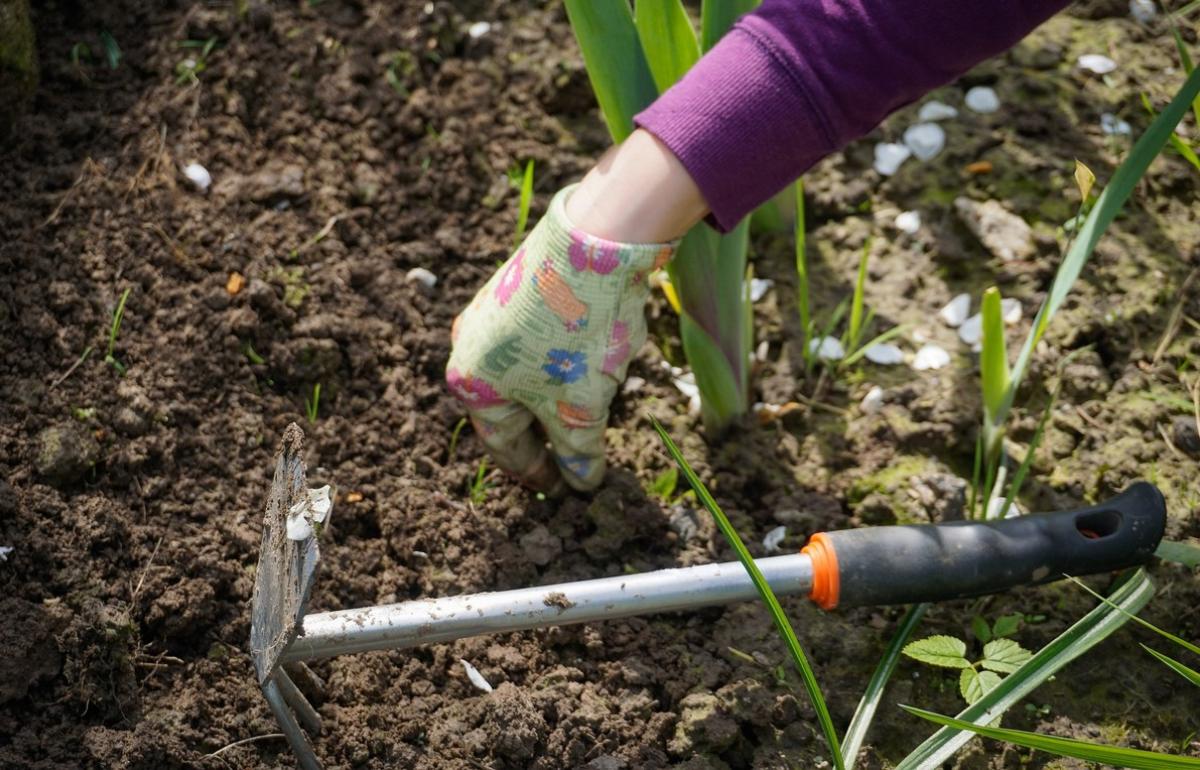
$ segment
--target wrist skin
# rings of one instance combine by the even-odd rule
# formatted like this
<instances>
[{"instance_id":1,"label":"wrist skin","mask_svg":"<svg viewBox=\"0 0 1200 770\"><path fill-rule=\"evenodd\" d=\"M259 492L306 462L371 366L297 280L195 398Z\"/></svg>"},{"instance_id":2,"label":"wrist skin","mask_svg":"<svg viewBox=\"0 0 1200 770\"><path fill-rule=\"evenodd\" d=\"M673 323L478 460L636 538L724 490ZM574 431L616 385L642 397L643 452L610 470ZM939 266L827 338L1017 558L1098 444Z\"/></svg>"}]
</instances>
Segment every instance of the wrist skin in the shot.
<instances>
[{"instance_id":1,"label":"wrist skin","mask_svg":"<svg viewBox=\"0 0 1200 770\"><path fill-rule=\"evenodd\" d=\"M708 213L709 209L694 181L680 162L662 142L643 129L636 129L624 142L609 149L589 172L566 203L566 213L569 219L584 232L597 237L624 243L649 243L666 242L679 238Z\"/></svg>"}]
</instances>

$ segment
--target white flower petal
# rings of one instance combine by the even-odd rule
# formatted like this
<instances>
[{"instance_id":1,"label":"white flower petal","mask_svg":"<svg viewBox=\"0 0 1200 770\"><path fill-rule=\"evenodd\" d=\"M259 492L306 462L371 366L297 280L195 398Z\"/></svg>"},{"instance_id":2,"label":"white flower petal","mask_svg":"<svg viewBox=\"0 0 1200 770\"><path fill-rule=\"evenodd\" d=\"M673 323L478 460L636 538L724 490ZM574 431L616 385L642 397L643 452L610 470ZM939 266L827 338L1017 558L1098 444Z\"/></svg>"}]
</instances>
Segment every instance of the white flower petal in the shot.
<instances>
[{"instance_id":1,"label":"white flower petal","mask_svg":"<svg viewBox=\"0 0 1200 770\"><path fill-rule=\"evenodd\" d=\"M908 234L915 234L919 229L921 225L921 217L918 211L913 210L900 213L895 220L895 225L897 229Z\"/></svg>"},{"instance_id":2,"label":"white flower petal","mask_svg":"<svg viewBox=\"0 0 1200 770\"><path fill-rule=\"evenodd\" d=\"M1127 121L1117 118L1113 113L1103 113L1100 121L1102 132L1108 135L1113 135L1128 136L1132 134L1132 127Z\"/></svg>"},{"instance_id":3,"label":"white flower petal","mask_svg":"<svg viewBox=\"0 0 1200 770\"><path fill-rule=\"evenodd\" d=\"M870 345L864 352L865 357L872 362L881 365L895 365L903 362L904 356L903 352L898 346L888 343Z\"/></svg>"},{"instance_id":4,"label":"white flower petal","mask_svg":"<svg viewBox=\"0 0 1200 770\"><path fill-rule=\"evenodd\" d=\"M185 176L198 190L203 191L207 190L211 184L212 180L211 175L207 169L198 163L190 163L184 167L183 172Z\"/></svg>"},{"instance_id":5,"label":"white flower petal","mask_svg":"<svg viewBox=\"0 0 1200 770\"><path fill-rule=\"evenodd\" d=\"M912 367L917 370L924 370L939 369L950 363L950 356L948 352L939 346L932 344L927 344L918 351L912 363Z\"/></svg>"},{"instance_id":6,"label":"white flower petal","mask_svg":"<svg viewBox=\"0 0 1200 770\"><path fill-rule=\"evenodd\" d=\"M814 353L820 358L824 360L841 360L845 355L845 351L843 345L837 338L829 336L824 336L810 341L810 353Z\"/></svg>"},{"instance_id":7,"label":"white flower petal","mask_svg":"<svg viewBox=\"0 0 1200 770\"><path fill-rule=\"evenodd\" d=\"M493 691L493 687L473 665L464 659L459 659L471 684L481 691L489 693Z\"/></svg>"},{"instance_id":8,"label":"white flower petal","mask_svg":"<svg viewBox=\"0 0 1200 770\"><path fill-rule=\"evenodd\" d=\"M1106 56L1098 54L1085 54L1078 57L1077 63L1079 67L1097 74L1107 74L1115 70L1117 66L1116 62L1110 58Z\"/></svg>"},{"instance_id":9,"label":"white flower petal","mask_svg":"<svg viewBox=\"0 0 1200 770\"><path fill-rule=\"evenodd\" d=\"M1157 15L1157 10L1153 0L1130 0L1129 5L1129 10L1132 17L1141 24L1146 24L1153 20Z\"/></svg>"},{"instance_id":10,"label":"white flower petal","mask_svg":"<svg viewBox=\"0 0 1200 770\"><path fill-rule=\"evenodd\" d=\"M438 279L435 274L423 267L417 267L409 270L406 275L406 281L415 281L420 283L428 288L433 288L436 284Z\"/></svg>"},{"instance_id":11,"label":"white flower petal","mask_svg":"<svg viewBox=\"0 0 1200 770\"><path fill-rule=\"evenodd\" d=\"M891 143L880 143L875 145L874 152L874 168L880 175L889 176L894 174L901 164L911 156L912 152L905 144Z\"/></svg>"},{"instance_id":12,"label":"white flower petal","mask_svg":"<svg viewBox=\"0 0 1200 770\"><path fill-rule=\"evenodd\" d=\"M948 302L939 312L939 317L948 325L952 327L959 327L967 318L970 311L970 295L966 293L961 293Z\"/></svg>"},{"instance_id":13,"label":"white flower petal","mask_svg":"<svg viewBox=\"0 0 1200 770\"><path fill-rule=\"evenodd\" d=\"M931 159L938 155L944 147L946 139L945 133L941 126L935 123L920 123L909 127L904 133L903 138L904 143L919 160L926 161Z\"/></svg>"},{"instance_id":14,"label":"white flower petal","mask_svg":"<svg viewBox=\"0 0 1200 770\"><path fill-rule=\"evenodd\" d=\"M16 550L11 546L0 546L0 562L3 562L7 561L9 554Z\"/></svg>"},{"instance_id":15,"label":"white flower petal","mask_svg":"<svg viewBox=\"0 0 1200 770\"><path fill-rule=\"evenodd\" d=\"M487 34L491 29L491 24L486 21L479 21L470 25L467 31L470 38L475 39L479 38Z\"/></svg>"},{"instance_id":16,"label":"white flower petal","mask_svg":"<svg viewBox=\"0 0 1200 770\"><path fill-rule=\"evenodd\" d=\"M764 549L768 552L776 552L780 550L780 544L787 534L787 527L782 525L774 528L765 535L762 542Z\"/></svg>"},{"instance_id":17,"label":"white flower petal","mask_svg":"<svg viewBox=\"0 0 1200 770\"><path fill-rule=\"evenodd\" d=\"M646 385L646 379L636 376L630 376L626 378L621 391L625 394L635 393L639 391Z\"/></svg>"},{"instance_id":18,"label":"white flower petal","mask_svg":"<svg viewBox=\"0 0 1200 770\"><path fill-rule=\"evenodd\" d=\"M982 338L982 317L980 313L976 313L964 321L958 328L958 335L962 342L968 345L974 345L980 342Z\"/></svg>"},{"instance_id":19,"label":"white flower petal","mask_svg":"<svg viewBox=\"0 0 1200 770\"><path fill-rule=\"evenodd\" d=\"M758 302L774 284L774 280L766 279L752 278L750 281L750 298L752 302Z\"/></svg>"},{"instance_id":20,"label":"white flower petal","mask_svg":"<svg viewBox=\"0 0 1200 770\"><path fill-rule=\"evenodd\" d=\"M966 106L974 112L984 114L996 112L1001 105L995 90L986 86L977 86L969 89L964 98Z\"/></svg>"},{"instance_id":21,"label":"white flower petal","mask_svg":"<svg viewBox=\"0 0 1200 770\"><path fill-rule=\"evenodd\" d=\"M946 119L952 119L958 116L958 112L956 108L936 100L933 100L922 105L918 113L918 119L923 122L936 121Z\"/></svg>"},{"instance_id":22,"label":"white flower petal","mask_svg":"<svg viewBox=\"0 0 1200 770\"><path fill-rule=\"evenodd\" d=\"M1022 316L1023 309L1020 301L1014 298L1003 298L1001 301L1001 311L1003 322L1010 325L1018 323Z\"/></svg>"},{"instance_id":23,"label":"white flower petal","mask_svg":"<svg viewBox=\"0 0 1200 770\"><path fill-rule=\"evenodd\" d=\"M883 402L883 392L882 388L878 386L874 386L869 390L860 403L860 407L863 413L868 414L875 414L882 408Z\"/></svg>"}]
</instances>

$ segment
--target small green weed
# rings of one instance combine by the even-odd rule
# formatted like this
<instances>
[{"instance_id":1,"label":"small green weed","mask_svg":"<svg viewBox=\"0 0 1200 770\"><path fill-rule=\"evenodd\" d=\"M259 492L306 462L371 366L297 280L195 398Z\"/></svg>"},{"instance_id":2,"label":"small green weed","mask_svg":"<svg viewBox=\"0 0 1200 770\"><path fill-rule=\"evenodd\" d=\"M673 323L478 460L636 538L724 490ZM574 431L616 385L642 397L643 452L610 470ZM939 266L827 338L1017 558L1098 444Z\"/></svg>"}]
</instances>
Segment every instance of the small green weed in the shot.
<instances>
[{"instance_id":1,"label":"small green weed","mask_svg":"<svg viewBox=\"0 0 1200 770\"><path fill-rule=\"evenodd\" d=\"M175 67L176 85L193 85L199 82L199 75L207 69L208 63L208 58L215 48L218 42L218 38L214 36L206 40L185 40L179 43L177 47L196 52L178 62Z\"/></svg>"},{"instance_id":2,"label":"small green weed","mask_svg":"<svg viewBox=\"0 0 1200 770\"><path fill-rule=\"evenodd\" d=\"M484 458L480 462L475 474L469 484L468 495L468 499L472 505L481 505L486 499L487 491L491 485L486 478L487 470L487 462Z\"/></svg>"},{"instance_id":3,"label":"small green weed","mask_svg":"<svg viewBox=\"0 0 1200 770\"><path fill-rule=\"evenodd\" d=\"M647 488L647 492L650 496L658 499L665 503L669 503L673 497L678 483L678 468L675 466L670 466L667 470L656 476Z\"/></svg>"},{"instance_id":4,"label":"small green weed","mask_svg":"<svg viewBox=\"0 0 1200 770\"><path fill-rule=\"evenodd\" d=\"M532 198L533 186L534 161L530 159L526 164L523 173L520 178L519 186L520 192L517 221L514 234L513 245L514 250L519 246L525 235ZM509 177L511 184L515 181L511 171Z\"/></svg>"},{"instance_id":5,"label":"small green weed","mask_svg":"<svg viewBox=\"0 0 1200 770\"><path fill-rule=\"evenodd\" d=\"M107 31L102 31L99 36L106 63L109 69L113 70L117 69L122 58L122 52L115 38Z\"/></svg>"},{"instance_id":6,"label":"small green weed","mask_svg":"<svg viewBox=\"0 0 1200 770\"><path fill-rule=\"evenodd\" d=\"M318 383L313 386L311 396L305 398L305 411L308 422L312 425L316 424L318 419L321 390L321 384Z\"/></svg>"},{"instance_id":7,"label":"small green weed","mask_svg":"<svg viewBox=\"0 0 1200 770\"><path fill-rule=\"evenodd\" d=\"M907 644L903 650L903 654L915 660L934 666L960 670L959 691L968 705L974 703L1001 683L1001 674L1013 673L1023 664L1032 658L1032 653L1013 640L1006 638L993 638L983 645L982 658L973 662L967 658L967 645L963 640L947 635L935 635ZM989 630L991 636L995 631Z\"/></svg>"},{"instance_id":8,"label":"small green weed","mask_svg":"<svg viewBox=\"0 0 1200 770\"><path fill-rule=\"evenodd\" d=\"M114 355L115 347L123 319L127 300L132 288L126 288L122 294L112 314L111 319L106 354L104 359L105 363L113 367L122 377L126 372L126 368Z\"/></svg>"},{"instance_id":9,"label":"small green weed","mask_svg":"<svg viewBox=\"0 0 1200 770\"><path fill-rule=\"evenodd\" d=\"M468 422L468 417L461 417L453 429L450 440L447 452L447 461L453 459L460 437L462 431Z\"/></svg>"}]
</instances>

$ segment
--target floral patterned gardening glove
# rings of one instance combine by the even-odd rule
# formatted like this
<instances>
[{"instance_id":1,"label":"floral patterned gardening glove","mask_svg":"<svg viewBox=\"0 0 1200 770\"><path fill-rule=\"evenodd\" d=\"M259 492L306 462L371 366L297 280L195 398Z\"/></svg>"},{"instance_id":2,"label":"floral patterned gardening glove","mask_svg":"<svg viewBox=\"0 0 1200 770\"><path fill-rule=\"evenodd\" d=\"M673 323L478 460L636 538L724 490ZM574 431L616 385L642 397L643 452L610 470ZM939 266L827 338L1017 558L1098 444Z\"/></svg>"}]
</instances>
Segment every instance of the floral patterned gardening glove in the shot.
<instances>
[{"instance_id":1,"label":"floral patterned gardening glove","mask_svg":"<svg viewBox=\"0 0 1200 770\"><path fill-rule=\"evenodd\" d=\"M624 244L593 237L573 227L564 210L573 185L556 194L545 217L456 319L452 329L452 352L445 377L452 392L465 405L475 428L498 466L546 493L561 491L563 482L578 491L597 488L605 473L604 438L610 403L625 375L630 359L646 338L644 307L649 291L647 275L672 257L675 244ZM536 433L535 419L545 436Z\"/></svg>"}]
</instances>

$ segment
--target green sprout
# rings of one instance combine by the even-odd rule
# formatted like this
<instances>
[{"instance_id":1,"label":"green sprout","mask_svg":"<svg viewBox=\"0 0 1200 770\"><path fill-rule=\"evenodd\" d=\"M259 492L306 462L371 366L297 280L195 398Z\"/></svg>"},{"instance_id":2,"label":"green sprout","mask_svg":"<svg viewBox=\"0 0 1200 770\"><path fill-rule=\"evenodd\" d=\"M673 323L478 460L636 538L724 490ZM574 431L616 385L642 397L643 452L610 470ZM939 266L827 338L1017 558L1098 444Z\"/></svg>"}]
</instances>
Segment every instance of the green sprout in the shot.
<instances>
[{"instance_id":1,"label":"green sprout","mask_svg":"<svg viewBox=\"0 0 1200 770\"><path fill-rule=\"evenodd\" d=\"M104 359L105 363L112 366L122 377L126 372L126 367L115 357L114 353L116 344L123 318L127 299L131 291L131 287L125 289L120 298L117 305L112 314L111 319L106 354Z\"/></svg>"},{"instance_id":2,"label":"green sprout","mask_svg":"<svg viewBox=\"0 0 1200 770\"><path fill-rule=\"evenodd\" d=\"M122 58L122 52L114 37L107 31L102 31L99 36L105 59L109 69L113 70L117 69Z\"/></svg>"},{"instance_id":3,"label":"green sprout","mask_svg":"<svg viewBox=\"0 0 1200 770\"><path fill-rule=\"evenodd\" d=\"M204 41L196 40L184 40L178 44L178 48L198 51L193 55L185 58L175 65L176 85L193 85L199 82L198 76L207 69L209 56L217 45L218 38L214 36Z\"/></svg>"},{"instance_id":4,"label":"green sprout","mask_svg":"<svg viewBox=\"0 0 1200 770\"><path fill-rule=\"evenodd\" d=\"M311 397L305 397L305 411L307 419L310 425L316 425L318 418L321 389L321 383L316 383L312 389Z\"/></svg>"},{"instance_id":5,"label":"green sprout","mask_svg":"<svg viewBox=\"0 0 1200 770\"><path fill-rule=\"evenodd\" d=\"M458 421L452 431L451 437L447 452L447 460L453 459L463 428L468 424L468 417L461 417Z\"/></svg>"},{"instance_id":6,"label":"green sprout","mask_svg":"<svg viewBox=\"0 0 1200 770\"><path fill-rule=\"evenodd\" d=\"M517 220L513 242L514 250L519 246L525 234L532 199L534 162L531 158L526 164L520 180L520 194ZM510 182L514 180L510 177Z\"/></svg>"},{"instance_id":7,"label":"green sprout","mask_svg":"<svg viewBox=\"0 0 1200 770\"><path fill-rule=\"evenodd\" d=\"M471 504L475 506L482 505L486 498L487 489L491 486L486 477L487 469L487 464L486 459L482 459L472 479L469 484L468 493L468 498Z\"/></svg>"}]
</instances>

